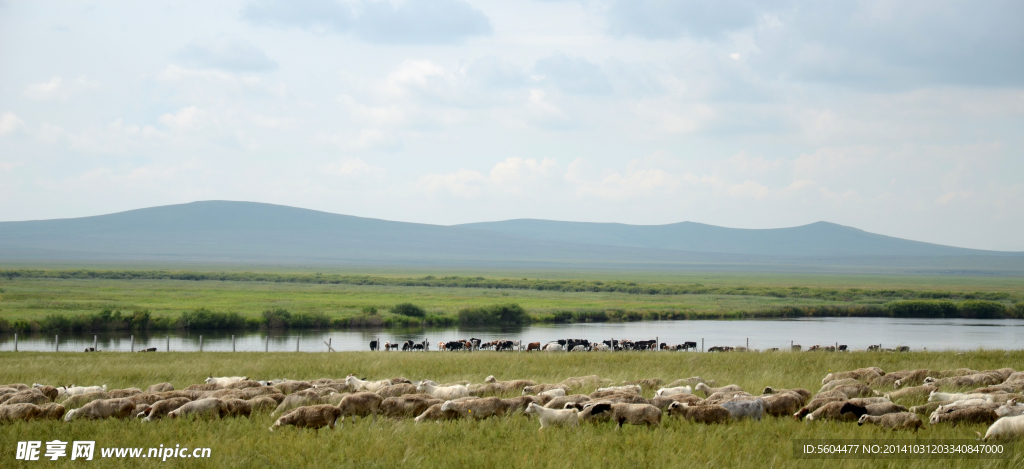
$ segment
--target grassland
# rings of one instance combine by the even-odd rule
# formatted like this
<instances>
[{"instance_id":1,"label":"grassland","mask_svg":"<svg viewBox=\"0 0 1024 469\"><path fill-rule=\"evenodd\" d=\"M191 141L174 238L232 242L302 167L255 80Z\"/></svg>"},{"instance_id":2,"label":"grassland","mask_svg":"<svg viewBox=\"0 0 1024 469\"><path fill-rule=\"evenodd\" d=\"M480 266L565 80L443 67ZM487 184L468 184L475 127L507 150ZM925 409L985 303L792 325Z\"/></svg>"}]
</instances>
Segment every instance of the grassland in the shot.
<instances>
[{"instance_id":1,"label":"grassland","mask_svg":"<svg viewBox=\"0 0 1024 469\"><path fill-rule=\"evenodd\" d=\"M406 420L360 421L332 431L265 430L273 421L268 415L218 421L163 421L152 424L130 421L29 422L5 425L0 437L4 467L11 467L17 440L95 440L98 446L152 447L162 444L212 448L211 460L167 460L167 467L522 467L531 469L577 467L815 467L903 467L914 468L955 467L1021 467L1024 462L1024 446L1018 443L1012 460L888 460L800 461L792 458L792 440L808 438L910 438L924 442L940 438L973 439L983 425L930 426L916 434L893 434L849 423L803 423L785 417L712 426L691 424L666 417L659 428L626 427L617 431L612 424L538 432L536 420L517 416L484 420L418 424ZM490 373L503 379L524 378L553 383L570 376L596 374L616 381L657 377L667 380L697 375L757 391L765 386L819 388L821 377L829 372L876 365L888 370L916 368L944 369L966 367L975 369L1022 368L1024 352L981 351L962 353L948 352L818 354L801 353L723 354L633 352L605 354L450 353L440 354L350 352L337 354L237 353L102 354L0 353L0 382L106 384L111 387L145 386L167 380L179 388L213 375L247 375L251 377L305 379L346 376L349 372L372 378L403 376L407 378L481 382ZM98 467L138 467L139 460L103 460L85 464ZM67 466L77 463L66 459L46 465Z\"/></svg>"}]
</instances>

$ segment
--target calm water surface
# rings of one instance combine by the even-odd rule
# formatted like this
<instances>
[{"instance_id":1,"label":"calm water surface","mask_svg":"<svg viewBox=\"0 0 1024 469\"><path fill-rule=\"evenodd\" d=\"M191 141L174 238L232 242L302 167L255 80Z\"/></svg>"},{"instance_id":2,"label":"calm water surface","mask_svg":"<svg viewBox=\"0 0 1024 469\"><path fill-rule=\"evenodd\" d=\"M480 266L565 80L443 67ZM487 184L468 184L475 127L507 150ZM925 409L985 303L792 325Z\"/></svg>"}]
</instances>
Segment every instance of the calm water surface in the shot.
<instances>
[{"instance_id":1,"label":"calm water surface","mask_svg":"<svg viewBox=\"0 0 1024 469\"><path fill-rule=\"evenodd\" d=\"M579 338L597 341L611 338L640 340L655 339L671 344L693 341L708 347L719 345L745 346L749 338L750 348L765 349L773 347L788 348L791 342L805 346L845 344L852 350L861 350L874 343L889 348L905 345L914 350L1024 349L1024 320L919 319L865 318L813 318L815 319L717 321L711 320L549 325L535 325L511 328L489 327L467 327L444 329L408 329L240 332L234 334L234 351L276 351L327 352L326 340L337 351L369 350L368 342L374 339L395 342L428 340L435 351L437 342L474 337L486 341L502 339L542 342L566 338ZM55 344L55 334L18 335L18 351L43 351L80 352L96 343L101 351L131 351L133 333L118 333L61 334ZM203 351L232 351L232 334L218 331L134 334L134 350L155 347L160 351L200 351L200 335ZM0 351L13 351L15 346L14 334L1 334Z\"/></svg>"}]
</instances>

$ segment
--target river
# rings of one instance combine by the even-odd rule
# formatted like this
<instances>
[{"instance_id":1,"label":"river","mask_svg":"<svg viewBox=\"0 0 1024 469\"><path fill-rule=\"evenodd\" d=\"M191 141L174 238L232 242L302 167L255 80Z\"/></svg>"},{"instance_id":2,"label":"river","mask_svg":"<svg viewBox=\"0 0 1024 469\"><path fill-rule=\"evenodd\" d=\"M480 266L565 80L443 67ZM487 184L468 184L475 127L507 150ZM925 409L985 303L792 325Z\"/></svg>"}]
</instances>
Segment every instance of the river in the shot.
<instances>
[{"instance_id":1,"label":"river","mask_svg":"<svg viewBox=\"0 0 1024 469\"><path fill-rule=\"evenodd\" d=\"M129 332L71 334L23 334L18 337L17 350L22 351L44 351L81 352L95 342L100 351L127 351L156 348L160 351L225 351L326 352L328 341L335 351L369 350L369 342L374 339L393 342L429 340L434 351L438 342L475 337L486 341L502 339L542 342L567 338L577 338L598 341L612 338L639 340L654 339L671 344L693 341L705 346L747 346L762 350L775 347L788 350L791 342L807 348L812 345L848 345L850 350L863 350L872 344L881 344L884 349L907 345L913 350L1024 349L1024 320L849 318L804 318L768 320L710 320L569 324L546 324L517 327L464 327L441 329L326 330L237 332L203 331L159 333ZM0 351L15 350L15 334L1 334Z\"/></svg>"}]
</instances>

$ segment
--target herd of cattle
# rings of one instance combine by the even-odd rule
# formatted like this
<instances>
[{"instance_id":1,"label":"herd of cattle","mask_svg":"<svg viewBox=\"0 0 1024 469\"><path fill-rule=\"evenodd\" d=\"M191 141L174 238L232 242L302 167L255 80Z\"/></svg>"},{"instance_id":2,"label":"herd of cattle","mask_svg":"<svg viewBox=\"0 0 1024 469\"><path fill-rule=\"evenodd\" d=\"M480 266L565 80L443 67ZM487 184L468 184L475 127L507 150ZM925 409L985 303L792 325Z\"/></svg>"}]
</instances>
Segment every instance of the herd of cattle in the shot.
<instances>
[{"instance_id":1,"label":"herd of cattle","mask_svg":"<svg viewBox=\"0 0 1024 469\"><path fill-rule=\"evenodd\" d=\"M472 338L438 343L436 348L440 351L473 351L482 350L505 351L630 351L657 350L682 351L697 349L697 342L688 342L671 346L665 343L658 344L656 340L617 340L613 339L595 342L584 339L562 339L542 344L538 342L524 343L520 341L504 340L497 340L485 342L477 338ZM372 340L369 345L371 351L383 350L388 351L396 350L409 351L430 351L430 342L425 338L422 342L417 343L411 340L407 340L401 344L388 342L381 344L379 340Z\"/></svg>"},{"instance_id":2,"label":"herd of cattle","mask_svg":"<svg viewBox=\"0 0 1024 469\"><path fill-rule=\"evenodd\" d=\"M981 371L967 369L939 370L920 369L886 372L876 367L827 374L816 394L804 389L779 389L767 386L756 396L733 384L723 386L697 376L669 382L655 378L615 383L595 375L569 378L557 383L539 383L529 380L500 381L489 375L482 383L459 382L442 384L429 380L414 382L401 377L368 382L351 374L343 379L325 378L307 381L287 380L257 381L242 377L211 378L178 391L168 382L147 387L109 390L104 386L0 385L0 423L48 418L63 421L137 418L145 422L168 418L226 418L268 413L277 418L269 430L285 426L320 429L356 417L412 418L417 422L460 419L482 419L520 414L537 416L541 429L559 425L579 426L581 422L659 426L664 415L702 424L724 424L746 419L759 421L766 416L793 418L810 422L843 421L871 424L894 430L922 430L924 415L931 425L991 424L983 438L1015 438L1024 434L1024 373L1009 368ZM913 400L924 404L906 408Z\"/></svg>"}]
</instances>

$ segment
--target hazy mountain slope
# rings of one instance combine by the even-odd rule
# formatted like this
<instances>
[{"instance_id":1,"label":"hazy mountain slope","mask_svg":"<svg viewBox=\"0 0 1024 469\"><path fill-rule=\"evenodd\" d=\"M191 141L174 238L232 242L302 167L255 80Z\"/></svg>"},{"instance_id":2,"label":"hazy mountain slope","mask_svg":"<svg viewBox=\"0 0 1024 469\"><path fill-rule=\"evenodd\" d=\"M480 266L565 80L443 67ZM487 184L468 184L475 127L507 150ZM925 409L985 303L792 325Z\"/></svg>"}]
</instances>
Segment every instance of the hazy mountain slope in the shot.
<instances>
[{"instance_id":1,"label":"hazy mountain slope","mask_svg":"<svg viewBox=\"0 0 1024 469\"><path fill-rule=\"evenodd\" d=\"M711 253L724 253L748 255L789 256L934 256L1001 255L1005 253L958 248L908 240L870 233L858 229L826 222L820 222L797 227L773 229L737 229L687 222L664 225L630 225L611 223L568 222L528 219L466 224L458 226L540 240Z\"/></svg>"}]
</instances>

